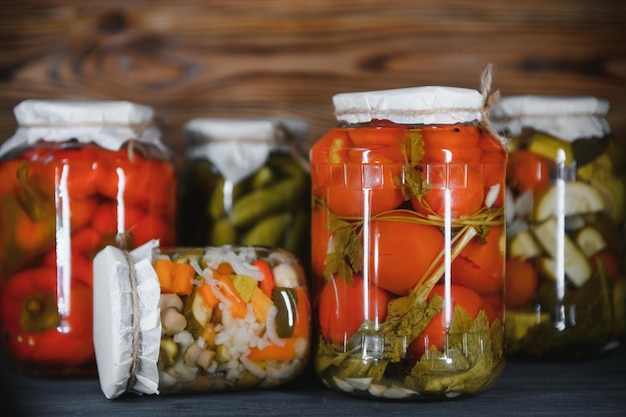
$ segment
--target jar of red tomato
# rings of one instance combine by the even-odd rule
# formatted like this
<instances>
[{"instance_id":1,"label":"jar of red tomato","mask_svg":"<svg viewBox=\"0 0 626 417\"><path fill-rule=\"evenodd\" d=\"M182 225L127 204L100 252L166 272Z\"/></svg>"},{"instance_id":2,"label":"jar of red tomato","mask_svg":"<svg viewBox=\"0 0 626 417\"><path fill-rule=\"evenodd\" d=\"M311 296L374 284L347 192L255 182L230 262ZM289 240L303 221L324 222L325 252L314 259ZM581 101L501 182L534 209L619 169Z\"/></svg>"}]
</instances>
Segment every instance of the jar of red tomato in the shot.
<instances>
[{"instance_id":1,"label":"jar of red tomato","mask_svg":"<svg viewBox=\"0 0 626 417\"><path fill-rule=\"evenodd\" d=\"M92 335L92 257L108 243L129 249L155 238L165 246L175 244L175 215L176 179L169 152L161 142L160 131L153 123L153 108L123 101L27 100L16 105L14 112L18 125L15 134L0 147L0 229L0 327L3 349L20 372L44 377L95 376L96 371Z\"/></svg>"},{"instance_id":2,"label":"jar of red tomato","mask_svg":"<svg viewBox=\"0 0 626 417\"><path fill-rule=\"evenodd\" d=\"M491 116L494 126L510 139L508 145L510 156L507 169L507 229L506 316L507 354L512 357L566 360L589 357L616 346L625 326L624 291L624 270L619 261L623 258L626 197L626 154L623 145L612 135L605 117L609 109L607 100L586 96L574 97L528 96L504 97L493 109Z\"/></svg>"},{"instance_id":3,"label":"jar of red tomato","mask_svg":"<svg viewBox=\"0 0 626 417\"><path fill-rule=\"evenodd\" d=\"M276 248L281 248L293 253L307 265L310 254L310 177L308 168L307 143L308 126L303 120L293 117L276 118L199 118L191 120L184 127L189 143L186 156L187 161L180 176L179 220L179 243L186 246L219 245L259 245Z\"/></svg>"},{"instance_id":4,"label":"jar of red tomato","mask_svg":"<svg viewBox=\"0 0 626 417\"><path fill-rule=\"evenodd\" d=\"M504 146L490 131L484 120L483 96L476 90L447 87L420 87L403 89L338 94L333 98L338 124L313 145L310 155L313 190L312 251L314 305L318 340L314 366L319 377L329 387L361 397L408 400L441 399L482 392L494 384L503 370L504 188L506 153Z\"/></svg>"}]
</instances>

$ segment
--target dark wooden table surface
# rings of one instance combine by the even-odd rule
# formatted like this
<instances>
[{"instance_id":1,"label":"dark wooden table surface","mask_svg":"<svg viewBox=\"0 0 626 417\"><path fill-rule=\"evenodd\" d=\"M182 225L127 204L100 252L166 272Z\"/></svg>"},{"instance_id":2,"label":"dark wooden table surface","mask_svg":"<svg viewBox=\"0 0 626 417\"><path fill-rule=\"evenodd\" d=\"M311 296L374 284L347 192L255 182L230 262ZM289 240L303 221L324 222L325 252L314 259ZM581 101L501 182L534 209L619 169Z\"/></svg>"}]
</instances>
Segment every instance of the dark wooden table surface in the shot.
<instances>
[{"instance_id":1,"label":"dark wooden table surface","mask_svg":"<svg viewBox=\"0 0 626 417\"><path fill-rule=\"evenodd\" d=\"M47 380L15 375L9 371L3 382L10 383L3 389L2 412L3 416L137 416L180 416L184 417L203 416L403 416L413 415L432 416L578 416L591 417L626 416L626 347L623 343L620 348L604 356L583 362L567 363L522 363L509 361L502 377L492 389L473 397L440 402L403 403L374 401L352 398L330 390L321 384L312 373L308 373L289 385L273 390L182 395L140 396L129 394L115 400L107 400L102 393L97 380ZM17 404L19 412L9 410L11 403Z\"/></svg>"}]
</instances>

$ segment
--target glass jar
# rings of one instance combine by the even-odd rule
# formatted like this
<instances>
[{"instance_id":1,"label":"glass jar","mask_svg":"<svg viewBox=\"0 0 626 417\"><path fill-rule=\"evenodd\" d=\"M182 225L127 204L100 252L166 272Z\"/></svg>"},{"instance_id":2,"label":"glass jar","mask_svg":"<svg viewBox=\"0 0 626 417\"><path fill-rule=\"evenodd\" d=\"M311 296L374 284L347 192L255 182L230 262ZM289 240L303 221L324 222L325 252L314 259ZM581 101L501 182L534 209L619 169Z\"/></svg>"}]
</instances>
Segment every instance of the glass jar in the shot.
<instances>
[{"instance_id":1,"label":"glass jar","mask_svg":"<svg viewBox=\"0 0 626 417\"><path fill-rule=\"evenodd\" d=\"M248 246L228 246L159 250L157 241L153 241L131 252L110 246L99 252L94 260L95 289L101 296L94 300L94 340L100 385L106 397L112 399L129 392L141 394L163 394L236 390L276 387L294 379L306 369L310 347L310 303L304 268L292 254L282 250Z\"/></svg>"},{"instance_id":2,"label":"glass jar","mask_svg":"<svg viewBox=\"0 0 626 417\"><path fill-rule=\"evenodd\" d=\"M0 147L0 229L0 330L3 334L1 345L20 372L43 377L95 376L96 370L92 337L92 259L96 252L109 243L130 249L157 237L165 245L175 245L175 214L176 178L167 149L160 143L160 131L152 124L153 110L149 107L123 101L25 100L13 109L18 125L16 133Z\"/></svg>"},{"instance_id":3,"label":"glass jar","mask_svg":"<svg viewBox=\"0 0 626 417\"><path fill-rule=\"evenodd\" d=\"M308 156L302 152L306 149L307 124L296 117L260 119L227 119L205 118L193 119L184 126L189 142L186 163L180 177L179 220L179 244L184 246L219 245L257 245L281 248L293 253L307 266L310 255L310 177L308 169Z\"/></svg>"},{"instance_id":4,"label":"glass jar","mask_svg":"<svg viewBox=\"0 0 626 417\"><path fill-rule=\"evenodd\" d=\"M624 147L611 134L605 117L609 108L608 101L592 97L560 97L527 95L503 98L493 109L491 116L493 126L510 138L508 145L510 155L507 170L507 199L506 352L511 357L558 360L568 360L593 356L605 349L615 347L624 330L624 274L620 267L624 247L626 204L626 160Z\"/></svg>"},{"instance_id":5,"label":"glass jar","mask_svg":"<svg viewBox=\"0 0 626 417\"><path fill-rule=\"evenodd\" d=\"M487 132L482 120L483 97L475 90L446 87L422 87L402 89L340 94L333 97L338 123L311 148L311 170L313 189L312 238L313 292L317 342L315 369L321 380L333 389L362 397L409 400L440 399L481 392L495 383L503 369L504 187L506 152L501 142Z\"/></svg>"}]
</instances>

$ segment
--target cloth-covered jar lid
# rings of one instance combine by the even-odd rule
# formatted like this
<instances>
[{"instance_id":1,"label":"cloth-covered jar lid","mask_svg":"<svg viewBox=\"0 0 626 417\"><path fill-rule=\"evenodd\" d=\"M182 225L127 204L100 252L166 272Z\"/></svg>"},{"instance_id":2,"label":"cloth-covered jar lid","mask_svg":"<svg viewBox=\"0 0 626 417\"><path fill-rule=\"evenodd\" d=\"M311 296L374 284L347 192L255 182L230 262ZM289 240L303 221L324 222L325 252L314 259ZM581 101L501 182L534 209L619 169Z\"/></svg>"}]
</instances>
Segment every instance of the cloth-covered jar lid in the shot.
<instances>
[{"instance_id":1,"label":"cloth-covered jar lid","mask_svg":"<svg viewBox=\"0 0 626 417\"><path fill-rule=\"evenodd\" d=\"M126 252L114 246L107 246L95 256L93 263L94 271L94 297L93 301L94 321L93 339L100 385L105 396L110 399L118 397L126 392L134 392L140 394L158 394L159 375L157 366L161 336L161 326L159 305L160 295L160 286L158 278L152 266L152 255L159 245L158 240L152 240L130 252Z\"/></svg>"},{"instance_id":2,"label":"cloth-covered jar lid","mask_svg":"<svg viewBox=\"0 0 626 417\"><path fill-rule=\"evenodd\" d=\"M374 91L335 94L333 98L336 120L352 124L369 122L373 120L388 120L395 123L404 124L451 124L481 121L484 99L479 91L465 88L438 86L416 87Z\"/></svg>"},{"instance_id":3,"label":"cloth-covered jar lid","mask_svg":"<svg viewBox=\"0 0 626 417\"><path fill-rule=\"evenodd\" d=\"M281 147L290 148L295 148L302 159L302 151L297 149L297 142L304 142L308 133L308 125L300 119L293 117L273 117L271 118L198 118L190 120L184 125L184 131L189 143L187 155L191 159L202 159L210 161L218 170L224 178L235 184L251 175L264 165L271 151Z\"/></svg>"},{"instance_id":4,"label":"cloth-covered jar lid","mask_svg":"<svg viewBox=\"0 0 626 417\"><path fill-rule=\"evenodd\" d=\"M61 142L76 140L82 143L94 143L105 149L117 151L130 139L155 146L162 150L166 150L161 141L161 131L154 125L154 111L151 107L127 101L106 100L31 99L20 102L14 109L14 115L18 124L16 132L0 148L0 157L13 150L32 145L41 140L49 142Z\"/></svg>"},{"instance_id":5,"label":"cloth-covered jar lid","mask_svg":"<svg viewBox=\"0 0 626 417\"><path fill-rule=\"evenodd\" d=\"M605 117L611 107L607 100L591 96L552 96L530 95L518 95L514 96L503 97L495 104L491 111L490 116L492 126L500 132L506 132L513 136L518 136L524 128L530 128L541 131L566 141L572 141L582 138L601 138L606 136L611 132L610 127Z\"/></svg>"}]
</instances>

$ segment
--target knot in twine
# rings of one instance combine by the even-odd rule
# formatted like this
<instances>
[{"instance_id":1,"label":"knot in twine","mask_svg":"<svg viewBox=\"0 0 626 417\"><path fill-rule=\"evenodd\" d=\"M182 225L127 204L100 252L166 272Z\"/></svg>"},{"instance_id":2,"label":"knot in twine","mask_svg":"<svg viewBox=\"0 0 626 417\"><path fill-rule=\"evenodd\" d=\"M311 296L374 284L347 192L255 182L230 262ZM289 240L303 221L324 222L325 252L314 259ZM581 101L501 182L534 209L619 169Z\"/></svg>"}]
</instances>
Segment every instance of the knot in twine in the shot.
<instances>
[{"instance_id":1,"label":"knot in twine","mask_svg":"<svg viewBox=\"0 0 626 417\"><path fill-rule=\"evenodd\" d=\"M480 90L483 97L483 105L481 111L481 119L480 126L492 136L498 139L502 144L506 144L507 140L497 132L490 122L490 111L500 98L500 94L499 90L493 90L492 84L493 78L493 67L491 63L489 63L482 72L480 82L481 80L481 88Z\"/></svg>"}]
</instances>

